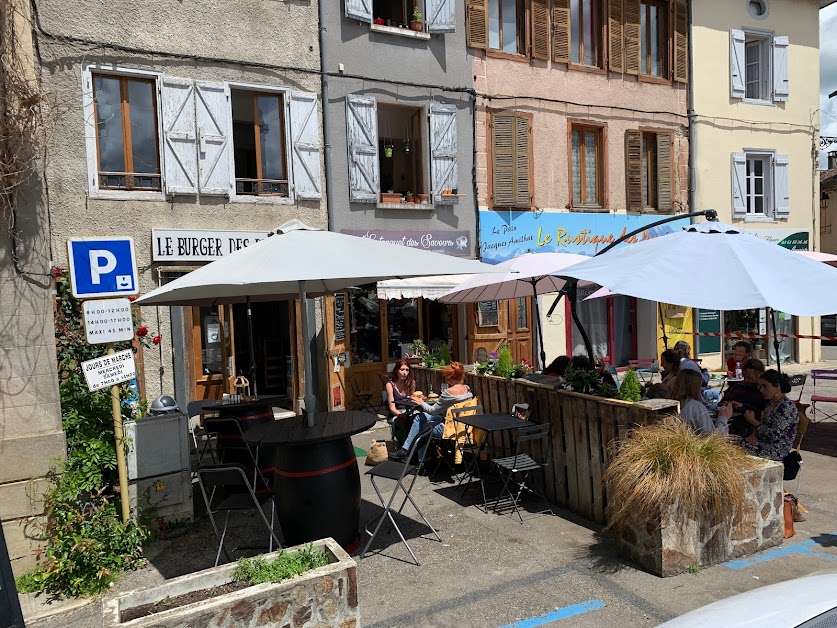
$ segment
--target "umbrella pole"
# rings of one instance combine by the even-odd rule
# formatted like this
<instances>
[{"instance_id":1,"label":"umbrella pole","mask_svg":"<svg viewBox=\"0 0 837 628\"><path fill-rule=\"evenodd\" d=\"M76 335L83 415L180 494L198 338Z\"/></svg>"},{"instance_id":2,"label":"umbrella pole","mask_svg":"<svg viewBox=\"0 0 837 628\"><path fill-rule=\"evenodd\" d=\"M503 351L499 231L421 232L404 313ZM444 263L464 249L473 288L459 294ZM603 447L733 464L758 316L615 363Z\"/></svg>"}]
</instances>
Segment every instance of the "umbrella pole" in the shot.
<instances>
[{"instance_id":1,"label":"umbrella pole","mask_svg":"<svg viewBox=\"0 0 837 628\"><path fill-rule=\"evenodd\" d=\"M542 370L545 366L546 354L545 354L541 321L539 317L539 309L538 296L536 286L537 280L533 280L531 283L533 291L533 313L537 334L538 350L535 355L540 358L540 365L535 364L536 371L539 365Z\"/></svg>"},{"instance_id":2,"label":"umbrella pole","mask_svg":"<svg viewBox=\"0 0 837 628\"><path fill-rule=\"evenodd\" d=\"M304 281L298 281L299 289L300 309L303 344L303 357L305 381L305 390L304 401L308 427L314 427L314 422L316 410L316 397L313 390L313 367L311 357L311 331L308 324L307 311L308 307L307 298Z\"/></svg>"},{"instance_id":3,"label":"umbrella pole","mask_svg":"<svg viewBox=\"0 0 837 628\"><path fill-rule=\"evenodd\" d=\"M668 338L666 332L665 319L663 313L662 304L658 301L658 307L660 319L660 325L662 333L662 339L664 343L664 347L667 351L668 347Z\"/></svg>"},{"instance_id":4,"label":"umbrella pole","mask_svg":"<svg viewBox=\"0 0 837 628\"><path fill-rule=\"evenodd\" d=\"M593 365L595 364L593 351L591 343L585 328L581 322L577 312L576 304L577 300L577 279L569 279L565 287L568 299L570 303L571 315L582 337L588 357Z\"/></svg>"},{"instance_id":5,"label":"umbrella pole","mask_svg":"<svg viewBox=\"0 0 837 628\"><path fill-rule=\"evenodd\" d=\"M777 331L775 315L775 311L773 308L769 308L770 312L773 335L774 336L773 341L774 349L776 357L776 368L779 374L781 374L781 361L779 352L780 342L778 338Z\"/></svg>"},{"instance_id":6,"label":"umbrella pole","mask_svg":"<svg viewBox=\"0 0 837 628\"><path fill-rule=\"evenodd\" d=\"M257 365L255 360L254 341L253 332L252 317L250 297L248 295L246 304L247 306L247 318L248 328L249 346L250 358L249 371L250 379L254 396L258 396L256 376Z\"/></svg>"}]
</instances>

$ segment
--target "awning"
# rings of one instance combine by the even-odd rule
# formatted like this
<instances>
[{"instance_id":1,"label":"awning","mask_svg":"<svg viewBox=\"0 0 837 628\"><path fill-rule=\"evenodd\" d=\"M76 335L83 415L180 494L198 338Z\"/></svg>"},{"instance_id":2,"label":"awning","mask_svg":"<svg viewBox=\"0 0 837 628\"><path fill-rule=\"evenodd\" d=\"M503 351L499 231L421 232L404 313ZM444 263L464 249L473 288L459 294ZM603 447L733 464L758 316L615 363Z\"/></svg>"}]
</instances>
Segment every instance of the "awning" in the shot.
<instances>
[{"instance_id":1,"label":"awning","mask_svg":"<svg viewBox=\"0 0 837 628\"><path fill-rule=\"evenodd\" d=\"M467 274L454 275L428 276L401 279L385 280L377 283L378 298L385 300L394 299L423 297L428 299L435 300L473 275Z\"/></svg>"}]
</instances>

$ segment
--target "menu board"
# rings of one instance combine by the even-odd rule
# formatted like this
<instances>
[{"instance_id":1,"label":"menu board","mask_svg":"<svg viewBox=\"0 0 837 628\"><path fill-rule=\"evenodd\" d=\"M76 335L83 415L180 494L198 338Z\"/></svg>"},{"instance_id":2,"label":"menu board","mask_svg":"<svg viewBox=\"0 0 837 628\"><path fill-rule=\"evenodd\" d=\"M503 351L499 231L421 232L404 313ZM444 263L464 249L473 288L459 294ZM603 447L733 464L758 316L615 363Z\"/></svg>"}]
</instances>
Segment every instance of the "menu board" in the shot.
<instances>
[{"instance_id":1,"label":"menu board","mask_svg":"<svg viewBox=\"0 0 837 628\"><path fill-rule=\"evenodd\" d=\"M478 303L477 312L478 322L478 326L483 327L495 327L499 325L499 301L486 301Z\"/></svg>"},{"instance_id":2,"label":"menu board","mask_svg":"<svg viewBox=\"0 0 837 628\"><path fill-rule=\"evenodd\" d=\"M335 295L334 310L334 338L335 342L340 342L345 341L345 293L340 292Z\"/></svg>"},{"instance_id":3,"label":"menu board","mask_svg":"<svg viewBox=\"0 0 837 628\"><path fill-rule=\"evenodd\" d=\"M698 312L698 321L697 326L699 332L706 332L719 333L721 330L721 314L720 310L712 310L700 309ZM698 336L698 354L721 353L721 338L718 336Z\"/></svg>"}]
</instances>

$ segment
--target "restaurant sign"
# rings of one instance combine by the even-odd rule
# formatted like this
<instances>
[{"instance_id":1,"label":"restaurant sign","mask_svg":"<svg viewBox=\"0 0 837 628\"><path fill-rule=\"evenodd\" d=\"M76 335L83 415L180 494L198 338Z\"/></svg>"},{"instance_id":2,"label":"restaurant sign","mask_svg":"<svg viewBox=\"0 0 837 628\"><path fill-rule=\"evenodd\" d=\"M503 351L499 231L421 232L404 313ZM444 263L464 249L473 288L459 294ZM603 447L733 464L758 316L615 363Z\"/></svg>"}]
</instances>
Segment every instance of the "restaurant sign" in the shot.
<instances>
[{"instance_id":1,"label":"restaurant sign","mask_svg":"<svg viewBox=\"0 0 837 628\"><path fill-rule=\"evenodd\" d=\"M212 261L255 243L266 238L269 232L264 231L221 231L166 229L152 229L152 261Z\"/></svg>"},{"instance_id":2,"label":"restaurant sign","mask_svg":"<svg viewBox=\"0 0 837 628\"><path fill-rule=\"evenodd\" d=\"M489 263L500 263L529 252L564 252L592 256L622 236L659 220L659 216L648 215L602 214L557 212L504 211L480 211L480 252L482 261ZM690 224L688 217L659 226L650 228L627 240L626 245L654 238L678 231Z\"/></svg>"},{"instance_id":3,"label":"restaurant sign","mask_svg":"<svg viewBox=\"0 0 837 628\"><path fill-rule=\"evenodd\" d=\"M747 232L757 237L779 245L790 250L801 250L805 251L809 250L809 232L796 229L780 228L775 229L748 229Z\"/></svg>"},{"instance_id":4,"label":"restaurant sign","mask_svg":"<svg viewBox=\"0 0 837 628\"><path fill-rule=\"evenodd\" d=\"M469 257L472 249L469 232L464 230L425 230L419 231L409 230L353 229L342 229L340 233L372 239L403 246L456 256Z\"/></svg>"}]
</instances>

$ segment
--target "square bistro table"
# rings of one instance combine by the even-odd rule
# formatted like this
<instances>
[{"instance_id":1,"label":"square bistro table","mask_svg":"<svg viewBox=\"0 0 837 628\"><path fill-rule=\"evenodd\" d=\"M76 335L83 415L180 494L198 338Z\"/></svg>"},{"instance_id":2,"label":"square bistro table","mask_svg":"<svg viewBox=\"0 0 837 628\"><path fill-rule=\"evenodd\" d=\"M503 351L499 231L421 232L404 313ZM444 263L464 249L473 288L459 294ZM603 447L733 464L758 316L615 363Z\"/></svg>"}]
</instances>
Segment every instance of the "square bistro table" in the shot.
<instances>
[{"instance_id":1,"label":"square bistro table","mask_svg":"<svg viewBox=\"0 0 837 628\"><path fill-rule=\"evenodd\" d=\"M522 420L510 414L502 413L485 414L462 415L453 420L473 428L465 431L465 442L461 448L470 447L472 450L474 446L471 435L474 429L479 429L486 432L486 437L478 447L471 465L467 465L459 482L459 486L467 479L479 481L483 500L483 511L487 513L487 501L483 476L479 468L479 461L492 432L515 431L520 428L538 425L530 420ZM463 495L467 490L467 486Z\"/></svg>"}]
</instances>

